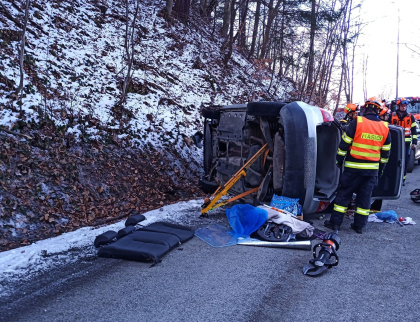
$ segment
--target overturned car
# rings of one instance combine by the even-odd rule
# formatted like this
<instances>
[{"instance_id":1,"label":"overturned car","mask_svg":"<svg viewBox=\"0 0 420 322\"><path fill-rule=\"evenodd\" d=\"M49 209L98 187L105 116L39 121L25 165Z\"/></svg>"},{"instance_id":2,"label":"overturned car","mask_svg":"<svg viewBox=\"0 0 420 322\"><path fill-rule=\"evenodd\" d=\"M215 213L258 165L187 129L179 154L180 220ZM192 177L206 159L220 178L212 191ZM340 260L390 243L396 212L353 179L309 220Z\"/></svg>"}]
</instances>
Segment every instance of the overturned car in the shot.
<instances>
[{"instance_id":1,"label":"overturned car","mask_svg":"<svg viewBox=\"0 0 420 322\"><path fill-rule=\"evenodd\" d=\"M229 193L233 195L244 195L245 202L269 202L274 194L299 199L304 215L317 212L334 199L341 172L335 165L335 157L342 133L341 125L328 111L299 101L293 102L251 102L247 104L225 106L215 109L205 109L201 112L204 118L203 165L205 174L200 180L200 186L205 192L212 193L220 186L224 185L267 143L268 149L248 169L245 176L241 178L230 188ZM398 198L401 192L404 134L398 127L390 126L392 137L392 146L390 159L384 175L374 193L375 198L387 199Z\"/></svg>"}]
</instances>

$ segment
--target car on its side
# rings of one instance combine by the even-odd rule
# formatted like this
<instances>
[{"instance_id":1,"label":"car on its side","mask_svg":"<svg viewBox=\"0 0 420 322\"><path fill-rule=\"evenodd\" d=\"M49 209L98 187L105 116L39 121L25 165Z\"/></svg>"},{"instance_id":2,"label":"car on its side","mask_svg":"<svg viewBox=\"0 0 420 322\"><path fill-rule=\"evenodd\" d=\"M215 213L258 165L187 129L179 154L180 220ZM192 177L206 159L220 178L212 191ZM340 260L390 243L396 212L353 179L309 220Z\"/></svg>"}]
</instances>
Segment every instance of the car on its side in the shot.
<instances>
[{"instance_id":1,"label":"car on its side","mask_svg":"<svg viewBox=\"0 0 420 322\"><path fill-rule=\"evenodd\" d=\"M204 175L200 180L200 186L206 192L211 193L224 184L267 142L268 146L268 153L259 158L248 170L246 176L241 178L228 192L233 195L243 194L253 189L258 191L247 196L245 202L251 203L256 199L261 202L269 202L274 194L292 198L298 198L304 214L309 214L322 210L322 203L327 204L334 199L341 172L335 165L336 154L342 133L342 129L338 121L326 110L298 101L292 102L251 102L247 104L225 106L217 108L207 108L202 111L204 119L203 157ZM374 193L375 198L389 199L398 198L401 192L404 136L401 128L390 125L393 143L391 151L390 164Z\"/></svg>"}]
</instances>

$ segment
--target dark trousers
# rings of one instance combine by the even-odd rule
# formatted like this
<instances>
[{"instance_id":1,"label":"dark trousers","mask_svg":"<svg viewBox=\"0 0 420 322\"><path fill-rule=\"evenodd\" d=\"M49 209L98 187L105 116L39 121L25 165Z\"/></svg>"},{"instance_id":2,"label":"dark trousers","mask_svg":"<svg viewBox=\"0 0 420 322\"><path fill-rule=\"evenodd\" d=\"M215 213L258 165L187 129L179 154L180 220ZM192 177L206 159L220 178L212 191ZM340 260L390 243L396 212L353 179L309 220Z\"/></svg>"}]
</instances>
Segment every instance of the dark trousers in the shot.
<instances>
[{"instance_id":1,"label":"dark trousers","mask_svg":"<svg viewBox=\"0 0 420 322\"><path fill-rule=\"evenodd\" d=\"M405 146L405 156L404 173L404 180L406 179L407 169L408 164L410 159L411 147L411 143L406 143Z\"/></svg>"},{"instance_id":2,"label":"dark trousers","mask_svg":"<svg viewBox=\"0 0 420 322\"><path fill-rule=\"evenodd\" d=\"M331 215L330 222L334 225L341 226L345 214L352 199L353 193L357 194L355 202L356 202L356 211L354 215L354 225L359 228L362 228L366 226L370 209L372 192L378 183L378 176L359 176L356 172L344 170L344 171L340 179L340 183L334 203L334 209Z\"/></svg>"}]
</instances>

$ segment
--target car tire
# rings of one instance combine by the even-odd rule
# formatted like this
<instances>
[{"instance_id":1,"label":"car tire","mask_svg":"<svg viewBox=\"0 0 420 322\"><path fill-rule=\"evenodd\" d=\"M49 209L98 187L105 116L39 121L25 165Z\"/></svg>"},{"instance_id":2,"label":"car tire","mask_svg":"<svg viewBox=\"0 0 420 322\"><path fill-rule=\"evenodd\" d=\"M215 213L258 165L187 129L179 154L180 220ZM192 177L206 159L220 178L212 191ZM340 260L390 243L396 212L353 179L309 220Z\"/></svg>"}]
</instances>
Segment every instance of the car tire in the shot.
<instances>
[{"instance_id":1,"label":"car tire","mask_svg":"<svg viewBox=\"0 0 420 322\"><path fill-rule=\"evenodd\" d=\"M278 117L280 112L281 108L287 104L288 103L280 102L251 102L247 104L247 114L250 115L254 116L271 117Z\"/></svg>"},{"instance_id":2,"label":"car tire","mask_svg":"<svg viewBox=\"0 0 420 322\"><path fill-rule=\"evenodd\" d=\"M217 189L219 186L219 184L217 182L213 181L209 181L203 178L202 177L199 181L199 187L206 193L214 193Z\"/></svg>"},{"instance_id":3,"label":"car tire","mask_svg":"<svg viewBox=\"0 0 420 322\"><path fill-rule=\"evenodd\" d=\"M306 119L306 115L298 103L294 102L284 107L281 112L281 123L284 129L285 149L285 160L282 195L291 198L299 198L299 202L303 207L306 195L305 178L306 169L305 166L306 160L302 157L302 153L306 153L304 149L295 148L306 144L304 143L308 141L308 129Z\"/></svg>"},{"instance_id":4,"label":"car tire","mask_svg":"<svg viewBox=\"0 0 420 322\"><path fill-rule=\"evenodd\" d=\"M212 139L212 135L211 131L210 124L211 121L205 121L204 125L203 144L203 163L204 171L205 175L208 175L210 171L213 157Z\"/></svg>"},{"instance_id":5,"label":"car tire","mask_svg":"<svg viewBox=\"0 0 420 322\"><path fill-rule=\"evenodd\" d=\"M409 163L408 161L407 167L407 171L408 173L412 173L412 172L414 168L415 158L414 151L411 151L410 156Z\"/></svg>"},{"instance_id":6,"label":"car tire","mask_svg":"<svg viewBox=\"0 0 420 322\"><path fill-rule=\"evenodd\" d=\"M204 108L201 113L204 118L219 120L220 120L220 110L211 109L207 108Z\"/></svg>"}]
</instances>

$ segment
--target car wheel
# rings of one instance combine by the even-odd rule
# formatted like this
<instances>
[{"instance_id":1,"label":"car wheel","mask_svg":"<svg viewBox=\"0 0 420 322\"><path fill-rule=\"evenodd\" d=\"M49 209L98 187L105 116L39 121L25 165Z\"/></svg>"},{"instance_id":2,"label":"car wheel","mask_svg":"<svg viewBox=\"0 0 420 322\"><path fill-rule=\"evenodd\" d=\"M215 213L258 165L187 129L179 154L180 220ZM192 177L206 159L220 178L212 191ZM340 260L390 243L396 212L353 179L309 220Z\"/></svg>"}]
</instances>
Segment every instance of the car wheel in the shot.
<instances>
[{"instance_id":1,"label":"car wheel","mask_svg":"<svg viewBox=\"0 0 420 322\"><path fill-rule=\"evenodd\" d=\"M281 108L286 105L286 103L280 102L251 102L247 104L247 114L250 115L256 116L271 117L278 117L280 112Z\"/></svg>"},{"instance_id":2,"label":"car wheel","mask_svg":"<svg viewBox=\"0 0 420 322\"><path fill-rule=\"evenodd\" d=\"M214 181L209 181L203 178L202 177L199 181L199 186L204 192L209 193L214 193L217 189L219 186L219 184Z\"/></svg>"},{"instance_id":3,"label":"car wheel","mask_svg":"<svg viewBox=\"0 0 420 322\"><path fill-rule=\"evenodd\" d=\"M204 108L201 113L204 118L220 120L220 110L211 109L207 108Z\"/></svg>"},{"instance_id":4,"label":"car wheel","mask_svg":"<svg viewBox=\"0 0 420 322\"><path fill-rule=\"evenodd\" d=\"M204 125L203 149L203 163L204 171L205 175L208 175L211 168L212 159L213 159L212 138L210 125L209 123L211 122L206 121Z\"/></svg>"},{"instance_id":5,"label":"car wheel","mask_svg":"<svg viewBox=\"0 0 420 322\"><path fill-rule=\"evenodd\" d=\"M408 173L412 173L412 172L414 168L415 158L414 151L411 151L410 156L409 163L408 161L407 167L407 171Z\"/></svg>"}]
</instances>

